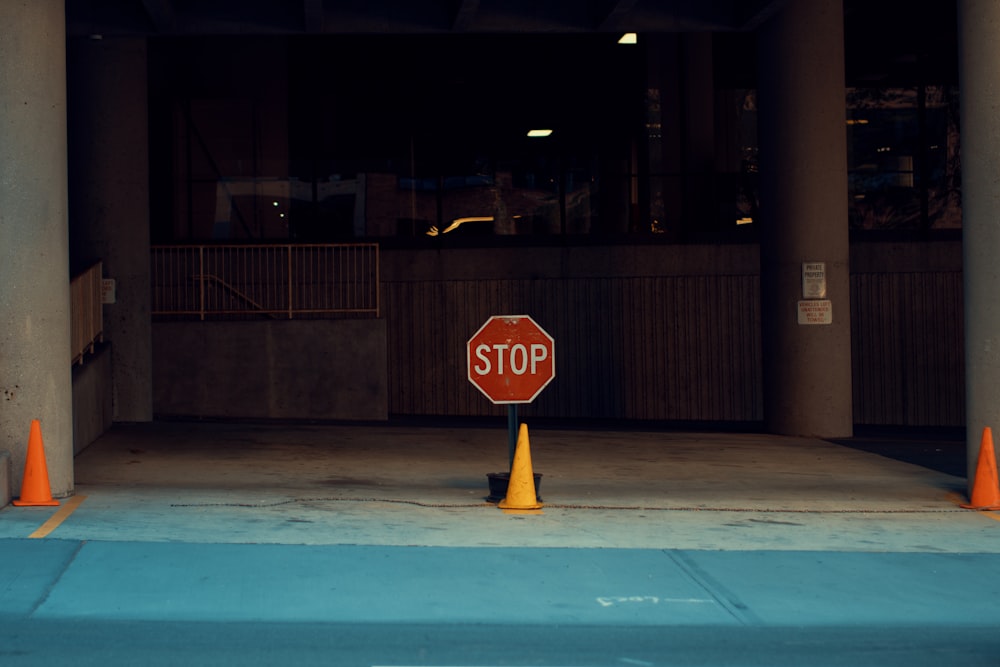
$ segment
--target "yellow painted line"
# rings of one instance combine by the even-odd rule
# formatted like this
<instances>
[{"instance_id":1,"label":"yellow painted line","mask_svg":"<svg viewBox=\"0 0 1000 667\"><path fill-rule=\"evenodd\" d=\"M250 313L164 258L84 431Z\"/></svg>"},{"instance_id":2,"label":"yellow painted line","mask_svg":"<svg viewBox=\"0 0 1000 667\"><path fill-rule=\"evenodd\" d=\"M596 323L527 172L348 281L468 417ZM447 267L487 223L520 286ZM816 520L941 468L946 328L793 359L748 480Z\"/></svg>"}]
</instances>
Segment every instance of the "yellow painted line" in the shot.
<instances>
[{"instance_id":1,"label":"yellow painted line","mask_svg":"<svg viewBox=\"0 0 1000 667\"><path fill-rule=\"evenodd\" d=\"M76 495L64 503L56 513L28 537L31 538L42 538L47 536L62 524L77 508L87 497L83 495Z\"/></svg>"},{"instance_id":2,"label":"yellow painted line","mask_svg":"<svg viewBox=\"0 0 1000 667\"><path fill-rule=\"evenodd\" d=\"M1000 521L1000 515L995 510L977 509L971 509L970 507L970 511L976 511L981 515L985 517L996 521Z\"/></svg>"},{"instance_id":3,"label":"yellow painted line","mask_svg":"<svg viewBox=\"0 0 1000 667\"><path fill-rule=\"evenodd\" d=\"M974 511L985 517L996 521L1000 521L1000 514L997 514L995 510L979 510L970 508L970 511ZM967 502L965 497L957 493L952 492L947 494L947 499L960 507L963 503Z\"/></svg>"}]
</instances>

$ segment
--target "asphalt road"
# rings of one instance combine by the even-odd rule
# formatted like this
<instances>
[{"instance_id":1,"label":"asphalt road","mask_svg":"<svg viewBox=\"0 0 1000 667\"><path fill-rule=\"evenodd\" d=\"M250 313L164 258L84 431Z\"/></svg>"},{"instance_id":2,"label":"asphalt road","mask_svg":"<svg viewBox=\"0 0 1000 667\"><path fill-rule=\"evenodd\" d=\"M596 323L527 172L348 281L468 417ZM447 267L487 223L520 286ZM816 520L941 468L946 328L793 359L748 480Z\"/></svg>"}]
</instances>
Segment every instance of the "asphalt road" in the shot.
<instances>
[{"instance_id":1,"label":"asphalt road","mask_svg":"<svg viewBox=\"0 0 1000 667\"><path fill-rule=\"evenodd\" d=\"M546 665L1000 665L1000 635L997 616L999 554L826 552L822 551L703 551L655 549L505 548L281 545L1 539L0 552L0 664L7 665Z\"/></svg>"}]
</instances>

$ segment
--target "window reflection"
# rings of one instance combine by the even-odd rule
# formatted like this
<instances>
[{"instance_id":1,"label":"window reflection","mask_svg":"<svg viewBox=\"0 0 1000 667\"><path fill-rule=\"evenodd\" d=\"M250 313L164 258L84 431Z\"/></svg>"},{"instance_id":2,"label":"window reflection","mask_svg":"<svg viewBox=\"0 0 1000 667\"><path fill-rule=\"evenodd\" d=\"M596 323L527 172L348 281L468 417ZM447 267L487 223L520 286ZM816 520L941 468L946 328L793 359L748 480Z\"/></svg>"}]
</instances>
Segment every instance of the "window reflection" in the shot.
<instances>
[{"instance_id":1,"label":"window reflection","mask_svg":"<svg viewBox=\"0 0 1000 667\"><path fill-rule=\"evenodd\" d=\"M918 230L958 228L961 224L959 177L957 93L951 88L929 86L925 88L852 88L847 90L847 117L849 169L849 219L853 230Z\"/></svg>"},{"instance_id":2,"label":"window reflection","mask_svg":"<svg viewBox=\"0 0 1000 667\"><path fill-rule=\"evenodd\" d=\"M746 49L716 50L714 86L697 85L684 77L683 38L660 35L623 48L609 35L477 36L458 38L345 37L337 40L189 40L151 45L151 116L159 121L151 135L159 178L154 181L156 240L291 240L308 243L382 238L417 244L463 238L473 243L562 236L681 242L729 242L755 239L759 214L755 92L751 80L727 81L725 72L745 56ZM951 87L848 88L849 225L855 231L951 229L961 227L957 94ZM528 129L553 129L547 136L528 137ZM684 52L693 57L707 52L698 47Z\"/></svg>"}]
</instances>

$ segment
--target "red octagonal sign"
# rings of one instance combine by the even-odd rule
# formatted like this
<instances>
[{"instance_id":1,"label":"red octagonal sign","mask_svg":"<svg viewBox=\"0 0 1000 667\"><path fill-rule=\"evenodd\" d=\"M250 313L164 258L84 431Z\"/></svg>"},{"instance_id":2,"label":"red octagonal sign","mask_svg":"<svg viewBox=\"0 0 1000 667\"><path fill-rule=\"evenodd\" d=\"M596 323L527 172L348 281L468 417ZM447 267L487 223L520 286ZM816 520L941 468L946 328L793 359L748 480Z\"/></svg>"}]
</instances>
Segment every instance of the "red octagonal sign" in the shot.
<instances>
[{"instance_id":1,"label":"red octagonal sign","mask_svg":"<svg viewBox=\"0 0 1000 667\"><path fill-rule=\"evenodd\" d=\"M527 315L512 316L491 316L470 339L467 346L468 378L477 388L495 404L530 403L555 376L554 349L554 339Z\"/></svg>"}]
</instances>

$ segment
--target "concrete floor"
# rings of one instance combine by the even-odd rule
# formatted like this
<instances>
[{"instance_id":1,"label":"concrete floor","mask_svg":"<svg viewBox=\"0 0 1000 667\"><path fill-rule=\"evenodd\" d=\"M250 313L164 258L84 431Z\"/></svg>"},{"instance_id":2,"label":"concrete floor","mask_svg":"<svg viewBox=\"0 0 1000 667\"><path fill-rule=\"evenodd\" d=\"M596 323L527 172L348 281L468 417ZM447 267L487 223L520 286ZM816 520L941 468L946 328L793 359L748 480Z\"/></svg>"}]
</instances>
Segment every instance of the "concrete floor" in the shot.
<instances>
[{"instance_id":1,"label":"concrete floor","mask_svg":"<svg viewBox=\"0 0 1000 667\"><path fill-rule=\"evenodd\" d=\"M77 507L50 532L52 537L75 540L168 541L219 543L651 548L717 550L786 550L996 552L1000 516L958 508L966 499L966 478L825 440L747 433L716 433L528 427L531 466L540 478L541 514L507 514L488 501L487 474L508 469L508 434L505 420L495 426L386 424L336 425L160 422L118 425L79 455L76 462ZM58 508L6 508L0 512L0 538L31 536Z\"/></svg>"}]
</instances>

